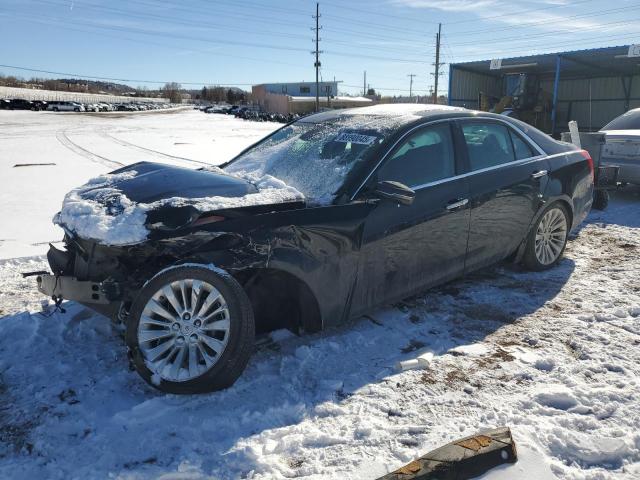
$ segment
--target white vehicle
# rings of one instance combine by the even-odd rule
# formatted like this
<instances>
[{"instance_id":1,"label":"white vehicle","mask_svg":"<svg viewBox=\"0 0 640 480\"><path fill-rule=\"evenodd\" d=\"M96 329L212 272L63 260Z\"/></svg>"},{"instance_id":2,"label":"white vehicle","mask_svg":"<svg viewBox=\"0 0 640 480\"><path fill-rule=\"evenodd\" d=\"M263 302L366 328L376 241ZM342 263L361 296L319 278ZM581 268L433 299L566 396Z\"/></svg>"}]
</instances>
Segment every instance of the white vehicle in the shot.
<instances>
[{"instance_id":1,"label":"white vehicle","mask_svg":"<svg viewBox=\"0 0 640 480\"><path fill-rule=\"evenodd\" d=\"M66 111L85 112L84 106L80 104L75 102L63 101L52 101L48 103L47 110L56 112L60 111L61 112Z\"/></svg>"},{"instance_id":2,"label":"white vehicle","mask_svg":"<svg viewBox=\"0 0 640 480\"><path fill-rule=\"evenodd\" d=\"M100 108L98 104L92 103L94 104L85 104L85 111L90 112L99 112L100 110Z\"/></svg>"},{"instance_id":3,"label":"white vehicle","mask_svg":"<svg viewBox=\"0 0 640 480\"><path fill-rule=\"evenodd\" d=\"M114 109L112 105L107 103L98 103L99 111L103 112L107 112L115 110Z\"/></svg>"},{"instance_id":4,"label":"white vehicle","mask_svg":"<svg viewBox=\"0 0 640 480\"><path fill-rule=\"evenodd\" d=\"M613 120L602 128L602 132L606 134L606 143L603 149L601 160L601 165L616 165L620 167L618 178L620 182L640 185L640 107L629 111Z\"/></svg>"}]
</instances>

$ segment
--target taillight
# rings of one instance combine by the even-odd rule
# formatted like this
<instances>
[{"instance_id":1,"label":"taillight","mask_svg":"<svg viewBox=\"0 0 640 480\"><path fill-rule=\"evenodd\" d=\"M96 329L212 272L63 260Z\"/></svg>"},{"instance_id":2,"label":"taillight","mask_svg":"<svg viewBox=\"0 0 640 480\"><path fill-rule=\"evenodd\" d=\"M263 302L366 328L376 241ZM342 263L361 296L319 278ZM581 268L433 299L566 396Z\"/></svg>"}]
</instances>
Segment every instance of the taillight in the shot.
<instances>
[{"instance_id":1,"label":"taillight","mask_svg":"<svg viewBox=\"0 0 640 480\"><path fill-rule=\"evenodd\" d=\"M584 150L580 150L580 152L587 161L588 166L590 171L591 179L592 177L592 183L595 179L594 168L594 163L592 158L588 151Z\"/></svg>"},{"instance_id":2,"label":"taillight","mask_svg":"<svg viewBox=\"0 0 640 480\"><path fill-rule=\"evenodd\" d=\"M200 226L225 220L226 218L221 216L211 215L209 216L204 216L200 217L194 221L192 222L190 226Z\"/></svg>"}]
</instances>

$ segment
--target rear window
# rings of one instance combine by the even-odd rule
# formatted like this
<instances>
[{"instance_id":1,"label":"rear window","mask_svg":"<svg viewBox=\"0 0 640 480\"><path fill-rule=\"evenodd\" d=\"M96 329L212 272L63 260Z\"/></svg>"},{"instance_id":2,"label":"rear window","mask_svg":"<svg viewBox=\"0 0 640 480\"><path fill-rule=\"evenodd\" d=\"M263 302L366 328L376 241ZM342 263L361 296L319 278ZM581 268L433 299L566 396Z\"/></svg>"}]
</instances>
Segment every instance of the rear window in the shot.
<instances>
[{"instance_id":1,"label":"rear window","mask_svg":"<svg viewBox=\"0 0 640 480\"><path fill-rule=\"evenodd\" d=\"M633 130L640 129L640 109L635 109L629 111L613 120L602 128L603 131L612 130Z\"/></svg>"}]
</instances>

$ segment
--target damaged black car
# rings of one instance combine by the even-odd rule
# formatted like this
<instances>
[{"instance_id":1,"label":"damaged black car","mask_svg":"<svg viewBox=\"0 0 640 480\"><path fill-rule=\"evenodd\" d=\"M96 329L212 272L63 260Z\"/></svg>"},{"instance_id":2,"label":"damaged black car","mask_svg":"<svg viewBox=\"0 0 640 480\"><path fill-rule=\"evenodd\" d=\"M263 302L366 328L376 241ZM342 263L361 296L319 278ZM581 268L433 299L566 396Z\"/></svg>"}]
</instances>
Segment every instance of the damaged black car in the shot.
<instances>
[{"instance_id":1,"label":"damaged black car","mask_svg":"<svg viewBox=\"0 0 640 480\"><path fill-rule=\"evenodd\" d=\"M507 258L534 270L548 269L560 260L570 231L583 221L592 205L593 163L587 152L557 141L516 119L458 108L421 105L384 105L320 113L289 123L219 167L196 170L149 162L134 164L94 179L69 193L54 221L65 230L64 249L50 248L48 258L52 273L38 275L38 289L59 303L63 299L78 301L124 324L131 361L144 380L165 392L196 393L228 388L241 374L254 349L255 334L285 327L298 333L318 331Z\"/></svg>"}]
</instances>

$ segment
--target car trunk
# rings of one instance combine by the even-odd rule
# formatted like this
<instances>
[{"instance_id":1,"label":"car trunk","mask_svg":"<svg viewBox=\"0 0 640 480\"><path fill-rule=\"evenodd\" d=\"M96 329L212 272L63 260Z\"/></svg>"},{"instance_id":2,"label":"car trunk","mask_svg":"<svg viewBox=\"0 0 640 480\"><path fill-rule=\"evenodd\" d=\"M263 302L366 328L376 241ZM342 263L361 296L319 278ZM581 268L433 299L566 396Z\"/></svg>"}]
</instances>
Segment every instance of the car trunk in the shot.
<instances>
[{"instance_id":1,"label":"car trunk","mask_svg":"<svg viewBox=\"0 0 640 480\"><path fill-rule=\"evenodd\" d=\"M606 131L606 143L603 149L602 157L608 159L631 159L640 161L640 130L623 130L619 131Z\"/></svg>"}]
</instances>

